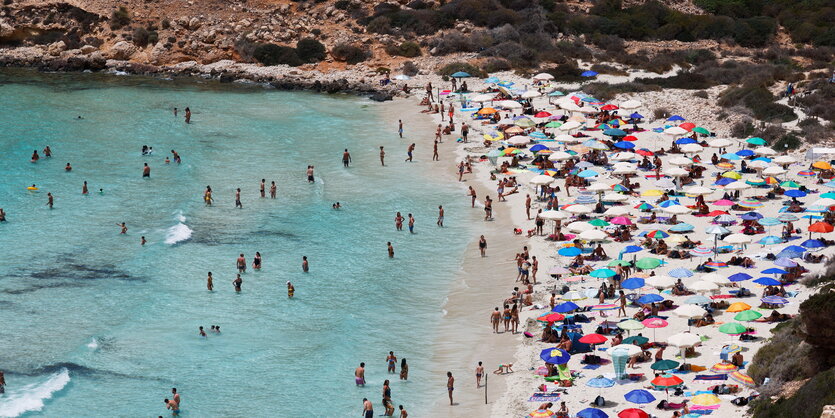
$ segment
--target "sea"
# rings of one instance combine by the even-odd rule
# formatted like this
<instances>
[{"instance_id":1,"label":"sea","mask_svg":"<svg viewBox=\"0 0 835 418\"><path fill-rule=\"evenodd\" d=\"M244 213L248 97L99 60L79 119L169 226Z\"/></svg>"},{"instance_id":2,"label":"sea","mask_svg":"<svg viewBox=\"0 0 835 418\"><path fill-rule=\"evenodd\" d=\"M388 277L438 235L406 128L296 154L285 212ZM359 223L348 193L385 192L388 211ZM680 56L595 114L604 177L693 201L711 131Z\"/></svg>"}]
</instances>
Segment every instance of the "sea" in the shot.
<instances>
[{"instance_id":1,"label":"sea","mask_svg":"<svg viewBox=\"0 0 835 418\"><path fill-rule=\"evenodd\" d=\"M412 416L423 416L434 398L445 396L445 377L430 375L430 360L448 290L460 273L464 249L474 235L469 200L460 186L438 174L451 164L431 162L432 131L415 132L407 123L403 140L397 136L397 117L386 106L359 96L280 91L261 85L197 79L171 79L96 73L45 73L24 69L0 69L0 206L7 214L7 223L0 223L0 370L5 371L6 391L0 397L0 417L113 417L170 416L163 401L176 386L182 398L180 417L242 416L307 417L360 416L363 398L371 399L379 416L383 380L391 379L393 405L404 405ZM410 372L407 382L385 371L388 351L408 361ZM415 234L395 230L394 218L397 211L416 217ZM237 255L244 254L248 264L240 294L233 290ZM260 179L277 182L277 199L259 197ZM352 374L361 361L366 363L367 387L357 387ZM417 142L416 162L404 163L406 146ZM254 272L250 265L256 250L263 256L263 269ZM214 205L206 207L202 194L208 185L213 189ZM439 204L446 209L445 228L436 225ZM342 166L342 153L347 148L354 159L349 169ZM306 180L306 166L315 166L315 184ZM206 290L207 272L214 274L214 292ZM387 167L379 163L379 146L387 151ZM243 209L235 208L235 189L240 188ZM174 149L183 161L164 163ZM184 107L192 108L191 124L184 123ZM301 272L302 256L309 258L310 272ZM295 297L288 300L286 282L295 285ZM142 178L143 164L151 166L150 178ZM142 145L153 147L153 155L141 155ZM387 241L395 247L395 258L387 256ZM47 207L47 193L54 195L54 208ZM52 158L43 158L46 145L52 149ZM211 325L219 325L222 333L209 332ZM82 182L87 181L89 193L82 195ZM42 158L30 163L34 149ZM200 325L209 336L199 337ZM122 221L129 230L120 235Z\"/></svg>"}]
</instances>

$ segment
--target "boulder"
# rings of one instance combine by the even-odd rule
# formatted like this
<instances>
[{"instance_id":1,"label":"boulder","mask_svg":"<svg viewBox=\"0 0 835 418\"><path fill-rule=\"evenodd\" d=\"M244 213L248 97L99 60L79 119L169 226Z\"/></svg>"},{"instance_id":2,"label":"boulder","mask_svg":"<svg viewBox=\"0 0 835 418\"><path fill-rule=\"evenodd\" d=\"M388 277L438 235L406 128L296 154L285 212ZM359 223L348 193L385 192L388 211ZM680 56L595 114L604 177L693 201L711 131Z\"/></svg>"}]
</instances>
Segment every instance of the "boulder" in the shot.
<instances>
[{"instance_id":1,"label":"boulder","mask_svg":"<svg viewBox=\"0 0 835 418\"><path fill-rule=\"evenodd\" d=\"M126 41L119 41L111 47L108 53L108 57L112 59L119 60L125 60L129 59L132 55L136 53L137 47L133 43Z\"/></svg>"},{"instance_id":2,"label":"boulder","mask_svg":"<svg viewBox=\"0 0 835 418\"><path fill-rule=\"evenodd\" d=\"M85 55L90 54L95 51L97 50L97 48L91 45L84 45L80 48L80 52Z\"/></svg>"},{"instance_id":3,"label":"boulder","mask_svg":"<svg viewBox=\"0 0 835 418\"><path fill-rule=\"evenodd\" d=\"M49 55L56 56L60 55L63 51L67 49L66 45L63 41L59 41L54 43L53 43L48 46L47 51Z\"/></svg>"}]
</instances>

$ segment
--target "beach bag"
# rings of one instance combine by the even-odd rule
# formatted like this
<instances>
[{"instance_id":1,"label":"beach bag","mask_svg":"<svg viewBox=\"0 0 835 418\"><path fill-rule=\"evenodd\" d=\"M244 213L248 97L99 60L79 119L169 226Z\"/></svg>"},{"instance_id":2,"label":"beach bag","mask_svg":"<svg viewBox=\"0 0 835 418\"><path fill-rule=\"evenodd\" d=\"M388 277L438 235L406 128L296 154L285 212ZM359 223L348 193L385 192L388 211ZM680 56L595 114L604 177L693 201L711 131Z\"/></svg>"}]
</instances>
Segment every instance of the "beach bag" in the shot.
<instances>
[{"instance_id":1,"label":"beach bag","mask_svg":"<svg viewBox=\"0 0 835 418\"><path fill-rule=\"evenodd\" d=\"M748 398L744 397L737 397L731 401L731 403L737 406L746 406L749 402Z\"/></svg>"},{"instance_id":2,"label":"beach bag","mask_svg":"<svg viewBox=\"0 0 835 418\"><path fill-rule=\"evenodd\" d=\"M667 407L668 402L666 400L662 400L657 404L656 408L658 409L665 410Z\"/></svg>"},{"instance_id":3,"label":"beach bag","mask_svg":"<svg viewBox=\"0 0 835 418\"><path fill-rule=\"evenodd\" d=\"M593 404L596 406L601 407L605 406L606 402L604 398L601 396L597 396L594 401Z\"/></svg>"}]
</instances>

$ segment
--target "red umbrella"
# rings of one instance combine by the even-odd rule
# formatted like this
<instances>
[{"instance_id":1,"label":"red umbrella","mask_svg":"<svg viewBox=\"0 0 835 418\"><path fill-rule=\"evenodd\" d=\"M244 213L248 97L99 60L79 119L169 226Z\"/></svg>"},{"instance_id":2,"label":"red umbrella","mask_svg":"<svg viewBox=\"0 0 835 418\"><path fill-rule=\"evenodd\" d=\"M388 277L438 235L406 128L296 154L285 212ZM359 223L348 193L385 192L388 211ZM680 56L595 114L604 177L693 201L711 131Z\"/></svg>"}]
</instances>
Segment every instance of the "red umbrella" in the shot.
<instances>
[{"instance_id":1,"label":"red umbrella","mask_svg":"<svg viewBox=\"0 0 835 418\"><path fill-rule=\"evenodd\" d=\"M654 153L648 150L642 149L640 149L634 152L636 153L643 156L653 156L654 154Z\"/></svg>"},{"instance_id":2,"label":"red umbrella","mask_svg":"<svg viewBox=\"0 0 835 418\"><path fill-rule=\"evenodd\" d=\"M607 341L607 337L600 334L587 334L580 338L579 342L586 344L601 344Z\"/></svg>"},{"instance_id":3,"label":"red umbrella","mask_svg":"<svg viewBox=\"0 0 835 418\"><path fill-rule=\"evenodd\" d=\"M611 110L615 110L619 109L619 107L615 105L611 104L607 104L599 108L602 110L608 111Z\"/></svg>"},{"instance_id":4,"label":"red umbrella","mask_svg":"<svg viewBox=\"0 0 835 418\"><path fill-rule=\"evenodd\" d=\"M672 375L662 375L652 380L651 383L652 385L663 388L669 388L678 386L684 383L683 380L676 376Z\"/></svg>"},{"instance_id":5,"label":"red umbrella","mask_svg":"<svg viewBox=\"0 0 835 418\"><path fill-rule=\"evenodd\" d=\"M633 141L633 142L638 140L637 137L630 135L623 137L622 140L627 141Z\"/></svg>"},{"instance_id":6,"label":"red umbrella","mask_svg":"<svg viewBox=\"0 0 835 418\"><path fill-rule=\"evenodd\" d=\"M633 408L629 408L631 409L626 409L617 414L619 418L649 418L649 415L641 409Z\"/></svg>"},{"instance_id":7,"label":"red umbrella","mask_svg":"<svg viewBox=\"0 0 835 418\"><path fill-rule=\"evenodd\" d=\"M552 114L548 112L544 111L540 111L534 115L535 117L540 118L550 117Z\"/></svg>"},{"instance_id":8,"label":"red umbrella","mask_svg":"<svg viewBox=\"0 0 835 418\"><path fill-rule=\"evenodd\" d=\"M724 211L719 210L715 210L707 214L708 216L713 217L721 215L726 215L729 213Z\"/></svg>"},{"instance_id":9,"label":"red umbrella","mask_svg":"<svg viewBox=\"0 0 835 418\"><path fill-rule=\"evenodd\" d=\"M808 231L812 232L825 233L832 232L835 228L830 224L822 221L818 221L808 227Z\"/></svg>"},{"instance_id":10,"label":"red umbrella","mask_svg":"<svg viewBox=\"0 0 835 418\"><path fill-rule=\"evenodd\" d=\"M681 124L678 126L688 131L690 131L697 126L693 123L689 122L686 122Z\"/></svg>"},{"instance_id":11,"label":"red umbrella","mask_svg":"<svg viewBox=\"0 0 835 418\"><path fill-rule=\"evenodd\" d=\"M565 319L564 315L563 315L559 313L552 312L544 315L537 318L538 321L547 322L552 322L561 321Z\"/></svg>"}]
</instances>

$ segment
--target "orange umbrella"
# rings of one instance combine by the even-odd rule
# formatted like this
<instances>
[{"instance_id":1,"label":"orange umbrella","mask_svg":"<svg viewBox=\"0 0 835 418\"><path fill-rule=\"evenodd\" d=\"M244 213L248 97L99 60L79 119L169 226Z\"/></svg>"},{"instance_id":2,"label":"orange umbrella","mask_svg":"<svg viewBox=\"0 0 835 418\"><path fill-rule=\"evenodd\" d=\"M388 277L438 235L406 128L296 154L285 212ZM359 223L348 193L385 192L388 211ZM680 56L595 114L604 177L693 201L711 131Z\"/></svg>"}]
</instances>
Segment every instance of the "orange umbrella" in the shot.
<instances>
[{"instance_id":1,"label":"orange umbrella","mask_svg":"<svg viewBox=\"0 0 835 418\"><path fill-rule=\"evenodd\" d=\"M664 388L669 388L678 386L684 383L682 379L676 376L672 375L662 375L652 380L651 384L657 387Z\"/></svg>"},{"instance_id":2,"label":"orange umbrella","mask_svg":"<svg viewBox=\"0 0 835 418\"><path fill-rule=\"evenodd\" d=\"M752 309L751 308L751 306L743 302L736 302L738 303L734 303L727 308L726 311L734 313L735 312L740 312L748 310Z\"/></svg>"},{"instance_id":3,"label":"orange umbrella","mask_svg":"<svg viewBox=\"0 0 835 418\"><path fill-rule=\"evenodd\" d=\"M490 107L486 107L481 109L476 113L484 115L487 114L494 114L498 112L496 109Z\"/></svg>"},{"instance_id":4,"label":"orange umbrella","mask_svg":"<svg viewBox=\"0 0 835 418\"><path fill-rule=\"evenodd\" d=\"M812 232L825 233L832 232L835 228L830 224L822 221L818 221L808 227L808 231Z\"/></svg>"},{"instance_id":5,"label":"orange umbrella","mask_svg":"<svg viewBox=\"0 0 835 418\"><path fill-rule=\"evenodd\" d=\"M565 317L565 316L559 313L552 312L537 318L538 321L547 322L552 322L561 321L566 318Z\"/></svg>"},{"instance_id":6,"label":"orange umbrella","mask_svg":"<svg viewBox=\"0 0 835 418\"><path fill-rule=\"evenodd\" d=\"M822 161L818 161L814 163L813 162L812 167L824 170L828 170L833 168L832 167L828 162Z\"/></svg>"}]
</instances>

